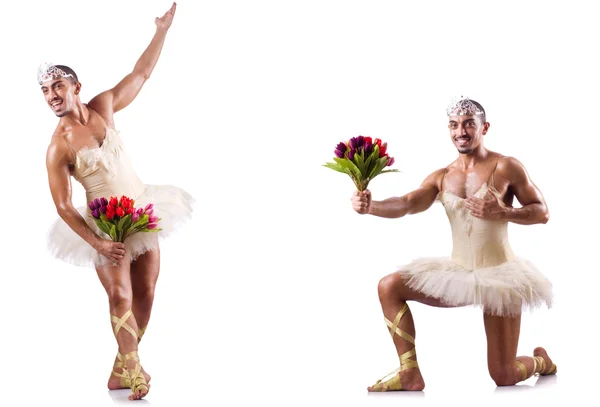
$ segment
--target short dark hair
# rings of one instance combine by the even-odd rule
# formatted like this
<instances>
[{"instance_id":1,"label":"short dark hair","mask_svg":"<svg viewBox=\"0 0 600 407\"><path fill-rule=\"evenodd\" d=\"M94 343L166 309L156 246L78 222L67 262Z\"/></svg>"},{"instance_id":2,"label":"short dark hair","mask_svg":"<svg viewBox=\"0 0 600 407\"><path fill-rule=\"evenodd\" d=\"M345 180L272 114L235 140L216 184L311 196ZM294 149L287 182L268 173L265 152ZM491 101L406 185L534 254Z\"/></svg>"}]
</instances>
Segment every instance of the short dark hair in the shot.
<instances>
[{"instance_id":1,"label":"short dark hair","mask_svg":"<svg viewBox=\"0 0 600 407\"><path fill-rule=\"evenodd\" d=\"M65 78L66 79L67 79L73 84L79 82L77 75L74 70L69 67L65 65L56 65L56 67L62 70L67 74L71 74L73 76Z\"/></svg>"},{"instance_id":2,"label":"short dark hair","mask_svg":"<svg viewBox=\"0 0 600 407\"><path fill-rule=\"evenodd\" d=\"M479 109L484 113L480 115L476 115L479 116L481 119L482 123L486 123L486 115L485 110L481 104L480 103L476 101L471 99L470 101L477 106L478 110Z\"/></svg>"}]
</instances>

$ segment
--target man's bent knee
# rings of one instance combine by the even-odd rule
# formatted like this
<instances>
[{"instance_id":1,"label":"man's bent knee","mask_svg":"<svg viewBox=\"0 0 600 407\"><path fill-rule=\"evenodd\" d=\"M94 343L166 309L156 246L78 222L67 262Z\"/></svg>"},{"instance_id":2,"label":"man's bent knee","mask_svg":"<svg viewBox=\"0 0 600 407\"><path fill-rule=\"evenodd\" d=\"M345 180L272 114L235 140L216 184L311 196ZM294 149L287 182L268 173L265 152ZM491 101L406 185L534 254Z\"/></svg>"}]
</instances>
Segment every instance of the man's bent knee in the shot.
<instances>
[{"instance_id":1,"label":"man's bent knee","mask_svg":"<svg viewBox=\"0 0 600 407\"><path fill-rule=\"evenodd\" d=\"M392 298L396 298L400 296L402 292L402 288L404 287L404 283L400 274L396 273L397 274L391 274L384 277L379 281L378 288L378 293L380 300L386 300Z\"/></svg>"},{"instance_id":2,"label":"man's bent knee","mask_svg":"<svg viewBox=\"0 0 600 407\"><path fill-rule=\"evenodd\" d=\"M516 365L505 365L490 370L490 375L492 379L493 379L497 386L509 386L514 385L518 382L517 375Z\"/></svg>"}]
</instances>

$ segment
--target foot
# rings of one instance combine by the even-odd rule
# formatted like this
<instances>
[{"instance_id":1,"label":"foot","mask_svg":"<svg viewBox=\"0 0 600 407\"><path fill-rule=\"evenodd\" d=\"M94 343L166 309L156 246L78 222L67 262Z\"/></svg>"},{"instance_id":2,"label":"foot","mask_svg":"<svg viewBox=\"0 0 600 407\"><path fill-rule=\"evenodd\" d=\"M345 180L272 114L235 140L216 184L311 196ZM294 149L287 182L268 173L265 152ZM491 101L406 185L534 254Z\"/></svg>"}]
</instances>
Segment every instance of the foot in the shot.
<instances>
[{"instance_id":1,"label":"foot","mask_svg":"<svg viewBox=\"0 0 600 407\"><path fill-rule=\"evenodd\" d=\"M137 352L131 352L136 354L135 356L127 360L127 364L126 366L130 379L132 393L128 396L129 400L140 400L148 394L150 387L147 382L142 372L142 367L137 356Z\"/></svg>"},{"instance_id":2,"label":"foot","mask_svg":"<svg viewBox=\"0 0 600 407\"><path fill-rule=\"evenodd\" d=\"M124 382L121 377L114 374L115 371L118 374L123 374L123 369L120 367L114 367L109 378L107 386L109 390L117 390L121 389L130 388L130 382L128 378ZM143 367L141 371L147 383L149 383L151 379L151 376L145 372ZM120 361L117 356L113 365L118 366Z\"/></svg>"},{"instance_id":3,"label":"foot","mask_svg":"<svg viewBox=\"0 0 600 407\"><path fill-rule=\"evenodd\" d=\"M540 373L541 376L549 375L554 374L558 371L557 370L556 366L549 357L545 349L541 347L536 347L533 352L534 356L538 356L543 358L545 362L545 368Z\"/></svg>"},{"instance_id":4,"label":"foot","mask_svg":"<svg viewBox=\"0 0 600 407\"><path fill-rule=\"evenodd\" d=\"M425 387L424 380L418 368L412 368L397 373L391 378L387 380L369 387L366 389L370 392L404 391L422 391Z\"/></svg>"}]
</instances>

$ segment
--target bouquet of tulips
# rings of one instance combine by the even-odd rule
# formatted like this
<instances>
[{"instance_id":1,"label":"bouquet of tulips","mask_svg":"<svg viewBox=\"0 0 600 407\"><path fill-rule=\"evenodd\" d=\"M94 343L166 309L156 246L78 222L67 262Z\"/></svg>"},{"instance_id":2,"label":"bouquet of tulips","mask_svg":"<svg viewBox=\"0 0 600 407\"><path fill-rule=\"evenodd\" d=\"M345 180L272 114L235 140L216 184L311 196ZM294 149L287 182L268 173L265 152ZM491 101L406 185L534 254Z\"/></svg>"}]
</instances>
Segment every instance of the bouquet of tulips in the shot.
<instances>
[{"instance_id":1,"label":"bouquet of tulips","mask_svg":"<svg viewBox=\"0 0 600 407\"><path fill-rule=\"evenodd\" d=\"M157 222L161 220L153 212L153 204L149 204L144 208L134 208L135 201L123 195L119 200L115 197L95 199L89 203L91 214L100 230L110 236L113 241L123 243L128 236L138 232L157 232L163 229L157 228Z\"/></svg>"},{"instance_id":2,"label":"bouquet of tulips","mask_svg":"<svg viewBox=\"0 0 600 407\"><path fill-rule=\"evenodd\" d=\"M370 181L380 174L388 172L397 172L400 170L394 169L385 169L385 167L391 166L396 160L387 154L387 144L376 138L359 136L351 139L347 142L342 142L337 145L335 152L334 163L328 162L323 166L349 175L360 192L366 190Z\"/></svg>"}]
</instances>

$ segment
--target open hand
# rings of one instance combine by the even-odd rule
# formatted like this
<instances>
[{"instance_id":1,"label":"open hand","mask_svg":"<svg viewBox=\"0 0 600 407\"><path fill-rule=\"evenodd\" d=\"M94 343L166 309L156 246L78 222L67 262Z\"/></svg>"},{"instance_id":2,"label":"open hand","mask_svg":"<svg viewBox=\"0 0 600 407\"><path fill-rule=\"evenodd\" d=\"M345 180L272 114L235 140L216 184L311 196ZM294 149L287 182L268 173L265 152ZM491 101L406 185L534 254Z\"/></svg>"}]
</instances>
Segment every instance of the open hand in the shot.
<instances>
[{"instance_id":1,"label":"open hand","mask_svg":"<svg viewBox=\"0 0 600 407\"><path fill-rule=\"evenodd\" d=\"M123 243L115 242L108 240L102 240L96 249L101 254L113 262L113 265L120 266L123 259L125 255L125 247Z\"/></svg>"},{"instance_id":2,"label":"open hand","mask_svg":"<svg viewBox=\"0 0 600 407\"><path fill-rule=\"evenodd\" d=\"M465 199L465 206L471 213L475 217L487 220L500 220L506 212L506 208L502 206L499 198L493 192L489 187L483 200L472 196Z\"/></svg>"},{"instance_id":3,"label":"open hand","mask_svg":"<svg viewBox=\"0 0 600 407\"><path fill-rule=\"evenodd\" d=\"M162 17L154 19L157 26L157 28L164 30L168 30L173 20L176 9L176 3L174 2L170 9L162 16Z\"/></svg>"},{"instance_id":4,"label":"open hand","mask_svg":"<svg viewBox=\"0 0 600 407\"><path fill-rule=\"evenodd\" d=\"M354 210L360 214L367 214L370 212L371 200L371 194L369 190L361 191L356 190L353 194L351 199Z\"/></svg>"}]
</instances>

